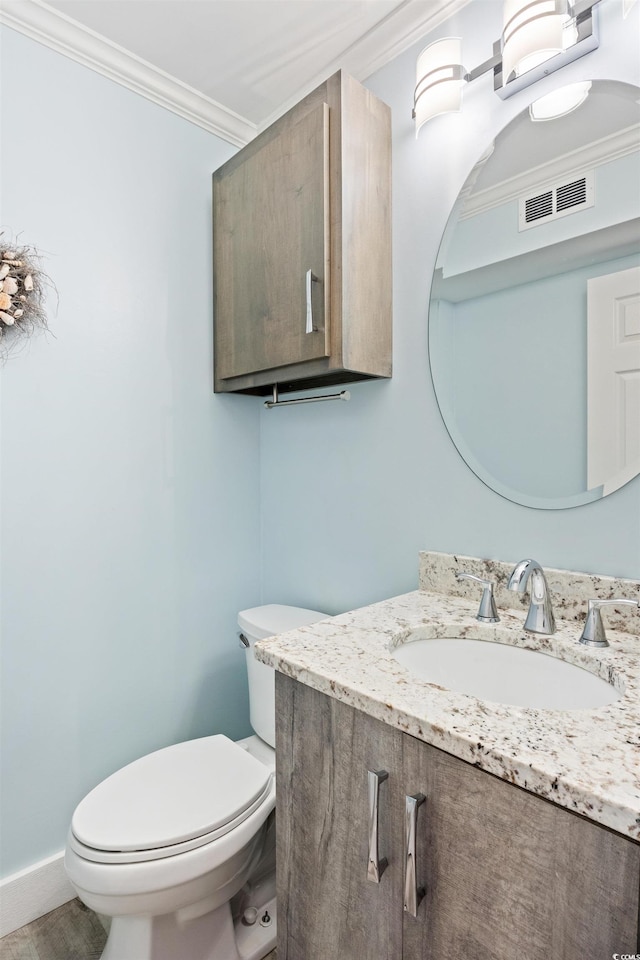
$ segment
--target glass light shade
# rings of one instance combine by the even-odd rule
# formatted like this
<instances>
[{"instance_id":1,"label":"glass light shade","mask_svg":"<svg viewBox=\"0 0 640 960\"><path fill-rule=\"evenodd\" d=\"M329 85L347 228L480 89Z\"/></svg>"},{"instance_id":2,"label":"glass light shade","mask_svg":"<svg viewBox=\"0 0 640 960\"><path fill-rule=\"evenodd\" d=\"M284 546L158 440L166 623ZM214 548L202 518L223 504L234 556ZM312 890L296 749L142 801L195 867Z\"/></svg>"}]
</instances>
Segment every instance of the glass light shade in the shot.
<instances>
[{"instance_id":1,"label":"glass light shade","mask_svg":"<svg viewBox=\"0 0 640 960\"><path fill-rule=\"evenodd\" d=\"M505 0L503 10L503 73L506 83L513 76L519 76L543 62L564 49L563 31L568 20L566 0Z\"/></svg>"},{"instance_id":2,"label":"glass light shade","mask_svg":"<svg viewBox=\"0 0 640 960\"><path fill-rule=\"evenodd\" d=\"M464 71L461 62L461 38L451 37L434 42L424 49L418 57L416 71L416 85L414 99L414 116L416 124L416 135L425 122L442 113L459 111L461 109L463 76Z\"/></svg>"},{"instance_id":3,"label":"glass light shade","mask_svg":"<svg viewBox=\"0 0 640 960\"><path fill-rule=\"evenodd\" d=\"M533 121L543 121L555 119L571 112L581 105L587 97L591 86L591 81L584 81L567 85L533 102L530 106L530 116Z\"/></svg>"}]
</instances>

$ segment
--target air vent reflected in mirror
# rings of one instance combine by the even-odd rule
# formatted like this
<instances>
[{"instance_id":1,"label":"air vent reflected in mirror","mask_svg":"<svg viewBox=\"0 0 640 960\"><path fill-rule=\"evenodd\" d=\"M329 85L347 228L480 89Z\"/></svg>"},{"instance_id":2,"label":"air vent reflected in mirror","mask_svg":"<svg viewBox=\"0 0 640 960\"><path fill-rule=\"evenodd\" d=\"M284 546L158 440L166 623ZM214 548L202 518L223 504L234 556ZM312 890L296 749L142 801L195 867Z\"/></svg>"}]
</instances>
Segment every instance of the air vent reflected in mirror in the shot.
<instances>
[{"instance_id":1,"label":"air vent reflected in mirror","mask_svg":"<svg viewBox=\"0 0 640 960\"><path fill-rule=\"evenodd\" d=\"M583 209L594 207L593 170L569 181L553 185L544 191L520 198L519 203L519 231L525 230L544 222L555 220Z\"/></svg>"}]
</instances>

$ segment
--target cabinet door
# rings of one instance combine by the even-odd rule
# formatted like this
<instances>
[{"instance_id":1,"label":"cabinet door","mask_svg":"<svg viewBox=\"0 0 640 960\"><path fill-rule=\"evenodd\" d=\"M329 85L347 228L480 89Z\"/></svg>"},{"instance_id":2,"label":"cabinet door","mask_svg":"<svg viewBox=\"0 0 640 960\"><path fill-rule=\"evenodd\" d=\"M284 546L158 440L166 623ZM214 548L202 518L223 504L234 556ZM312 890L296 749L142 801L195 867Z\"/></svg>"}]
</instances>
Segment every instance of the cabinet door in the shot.
<instances>
[{"instance_id":1,"label":"cabinet door","mask_svg":"<svg viewBox=\"0 0 640 960\"><path fill-rule=\"evenodd\" d=\"M328 293L329 205L329 170L328 105L321 102L266 141L260 149L224 166L214 177L214 275L217 370L223 379L329 355Z\"/></svg>"},{"instance_id":2,"label":"cabinet door","mask_svg":"<svg viewBox=\"0 0 640 960\"><path fill-rule=\"evenodd\" d=\"M277 739L277 862L278 910L278 960L398 960L402 933L401 859L390 852L401 844L402 812L399 780L403 734L278 673L276 679ZM368 879L369 802L367 770L378 771L382 766L390 776L380 786L379 853L390 861L377 884Z\"/></svg>"},{"instance_id":3,"label":"cabinet door","mask_svg":"<svg viewBox=\"0 0 640 960\"><path fill-rule=\"evenodd\" d=\"M637 952L640 846L590 822L406 735L403 746L404 776L409 790L426 794L418 830L418 874L428 889L415 920L405 916L403 932L404 960L442 960L446 957L472 957L476 960L602 960L615 954Z\"/></svg>"}]
</instances>

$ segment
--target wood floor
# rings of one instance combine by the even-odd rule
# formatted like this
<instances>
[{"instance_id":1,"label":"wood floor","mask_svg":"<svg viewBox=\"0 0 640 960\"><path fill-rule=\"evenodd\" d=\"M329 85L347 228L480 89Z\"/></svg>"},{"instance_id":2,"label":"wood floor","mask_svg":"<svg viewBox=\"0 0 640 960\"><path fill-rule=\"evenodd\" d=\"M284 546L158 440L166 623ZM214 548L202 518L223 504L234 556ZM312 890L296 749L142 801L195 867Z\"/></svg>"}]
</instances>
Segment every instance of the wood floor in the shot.
<instances>
[{"instance_id":1,"label":"wood floor","mask_svg":"<svg viewBox=\"0 0 640 960\"><path fill-rule=\"evenodd\" d=\"M0 940L0 960L99 960L106 941L107 935L98 917L78 900L74 899L59 908L1 939ZM275 950L264 960L277 960Z\"/></svg>"},{"instance_id":2,"label":"wood floor","mask_svg":"<svg viewBox=\"0 0 640 960\"><path fill-rule=\"evenodd\" d=\"M0 940L0 960L99 960L106 941L107 935L98 917L78 900L74 899L48 914L17 930Z\"/></svg>"}]
</instances>

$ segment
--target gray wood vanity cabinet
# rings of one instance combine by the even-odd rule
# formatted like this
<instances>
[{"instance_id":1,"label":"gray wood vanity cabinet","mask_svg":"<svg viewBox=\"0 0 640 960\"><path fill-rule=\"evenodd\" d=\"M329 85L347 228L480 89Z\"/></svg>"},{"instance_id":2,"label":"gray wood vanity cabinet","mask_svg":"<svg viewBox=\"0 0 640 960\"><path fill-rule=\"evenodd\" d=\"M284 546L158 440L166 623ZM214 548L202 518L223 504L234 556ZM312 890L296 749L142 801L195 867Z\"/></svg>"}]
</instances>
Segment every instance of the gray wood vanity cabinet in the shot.
<instances>
[{"instance_id":1,"label":"gray wood vanity cabinet","mask_svg":"<svg viewBox=\"0 0 640 960\"><path fill-rule=\"evenodd\" d=\"M464 762L283 675L277 673L277 843L279 960L448 960L453 957L486 960L607 960L614 954L634 954L640 950L638 939L640 892L640 845ZM405 795L420 793L427 797L418 814L417 873L427 890L414 919L403 912L405 823ZM378 885L367 879L369 820L367 771L384 769L390 775L380 786L379 853L389 861Z\"/></svg>"},{"instance_id":2,"label":"gray wood vanity cabinet","mask_svg":"<svg viewBox=\"0 0 640 960\"><path fill-rule=\"evenodd\" d=\"M215 392L269 393L274 383L284 390L391 376L391 137L389 108L350 76L336 73L223 165L213 174Z\"/></svg>"}]
</instances>

